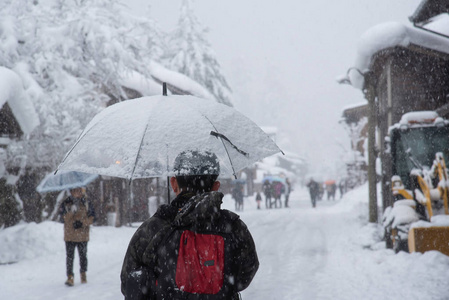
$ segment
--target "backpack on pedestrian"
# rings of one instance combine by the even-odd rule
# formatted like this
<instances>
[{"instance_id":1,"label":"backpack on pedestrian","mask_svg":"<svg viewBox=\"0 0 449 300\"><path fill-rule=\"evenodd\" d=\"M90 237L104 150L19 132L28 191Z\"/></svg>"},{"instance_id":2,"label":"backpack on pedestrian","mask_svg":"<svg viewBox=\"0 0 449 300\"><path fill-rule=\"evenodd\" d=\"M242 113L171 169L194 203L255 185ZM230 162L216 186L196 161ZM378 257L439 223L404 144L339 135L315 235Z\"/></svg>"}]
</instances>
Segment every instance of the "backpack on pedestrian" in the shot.
<instances>
[{"instance_id":1,"label":"backpack on pedestrian","mask_svg":"<svg viewBox=\"0 0 449 300\"><path fill-rule=\"evenodd\" d=\"M152 295L128 297L126 299L193 299L239 299L239 295L231 274L236 274L236 270L232 270L234 254L233 250L237 237L234 236L233 229L228 225L239 219L238 215L226 210L214 211L215 205L209 205L214 199L204 199L198 198L198 201L193 201L181 210L163 229L159 231L145 251L152 262L154 270L141 270L134 276L138 279L135 286L132 282L130 288L137 291L141 294L143 282L152 285L147 288L152 291ZM198 222L198 218L209 219L205 222Z\"/></svg>"}]
</instances>

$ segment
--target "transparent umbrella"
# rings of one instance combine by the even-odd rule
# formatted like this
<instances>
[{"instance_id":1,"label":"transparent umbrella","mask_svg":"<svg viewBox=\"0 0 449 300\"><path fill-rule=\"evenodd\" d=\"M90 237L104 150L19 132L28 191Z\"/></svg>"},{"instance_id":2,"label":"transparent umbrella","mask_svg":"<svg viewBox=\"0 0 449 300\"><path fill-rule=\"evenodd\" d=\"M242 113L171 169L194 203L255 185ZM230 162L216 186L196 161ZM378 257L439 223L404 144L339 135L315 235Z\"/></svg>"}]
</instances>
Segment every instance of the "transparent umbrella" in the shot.
<instances>
[{"instance_id":1,"label":"transparent umbrella","mask_svg":"<svg viewBox=\"0 0 449 300\"><path fill-rule=\"evenodd\" d=\"M206 150L216 154L220 162L221 176L235 176L238 171L263 158L281 151L271 138L249 119L231 107L212 101L190 96L152 96L122 102L108 107L94 117L65 156L58 169L64 169L130 179L169 176L173 176L173 164L177 155L184 150Z\"/></svg>"}]
</instances>

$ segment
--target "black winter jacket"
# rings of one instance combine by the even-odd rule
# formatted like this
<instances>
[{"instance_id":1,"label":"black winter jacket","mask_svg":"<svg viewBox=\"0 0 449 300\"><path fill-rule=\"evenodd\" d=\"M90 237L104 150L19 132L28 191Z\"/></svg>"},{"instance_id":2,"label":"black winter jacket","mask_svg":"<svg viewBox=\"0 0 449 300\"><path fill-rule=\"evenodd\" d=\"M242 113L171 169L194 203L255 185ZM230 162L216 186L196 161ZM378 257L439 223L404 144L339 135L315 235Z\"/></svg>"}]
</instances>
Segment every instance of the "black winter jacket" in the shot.
<instances>
[{"instance_id":1,"label":"black winter jacket","mask_svg":"<svg viewBox=\"0 0 449 300\"><path fill-rule=\"evenodd\" d=\"M191 294L180 295L175 296L157 286L158 274L161 267L158 263L161 253L168 251L177 251L165 239L174 228L190 228L195 231L202 232L213 232L229 236L231 258L226 259L226 273L226 283L223 288L222 295L228 295L224 299L232 299L249 285L258 269L259 264L253 239L247 227L237 214L219 208L222 202L223 194L218 192L211 192L196 196L186 193L182 193L169 205L162 205L154 215L140 226L130 241L127 252L125 256L121 273L121 288L126 300L146 299L215 299L219 295Z\"/></svg>"}]
</instances>

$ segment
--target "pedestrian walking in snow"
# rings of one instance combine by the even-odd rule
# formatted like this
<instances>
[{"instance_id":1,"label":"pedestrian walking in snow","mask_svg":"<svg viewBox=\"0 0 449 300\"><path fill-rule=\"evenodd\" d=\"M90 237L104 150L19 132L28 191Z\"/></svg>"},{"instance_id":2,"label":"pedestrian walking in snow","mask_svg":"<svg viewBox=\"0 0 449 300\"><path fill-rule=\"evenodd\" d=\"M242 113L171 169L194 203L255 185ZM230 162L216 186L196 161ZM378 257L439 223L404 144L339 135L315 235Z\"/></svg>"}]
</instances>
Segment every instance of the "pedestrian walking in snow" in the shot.
<instances>
[{"instance_id":1,"label":"pedestrian walking in snow","mask_svg":"<svg viewBox=\"0 0 449 300\"><path fill-rule=\"evenodd\" d=\"M260 204L262 200L262 198L260 192L257 192L256 196L257 208L258 209L260 209Z\"/></svg>"},{"instance_id":2,"label":"pedestrian walking in snow","mask_svg":"<svg viewBox=\"0 0 449 300\"><path fill-rule=\"evenodd\" d=\"M184 151L175 159L174 168L175 176L170 178L171 187L177 196L170 204L160 206L156 214L141 225L132 238L124 259L121 275L121 289L126 299L239 299L239 292L248 287L258 269L259 264L254 242L248 229L237 214L221 208L223 194L219 192L220 182L216 180L220 172L219 162L216 155L208 151Z\"/></svg>"},{"instance_id":3,"label":"pedestrian walking in snow","mask_svg":"<svg viewBox=\"0 0 449 300\"><path fill-rule=\"evenodd\" d=\"M335 200L335 196L337 188L335 181L332 181L324 184L326 184L327 199L328 201L332 199L333 200Z\"/></svg>"},{"instance_id":4,"label":"pedestrian walking in snow","mask_svg":"<svg viewBox=\"0 0 449 300\"><path fill-rule=\"evenodd\" d=\"M243 188L241 185L237 184L237 185L232 191L232 197L234 198L235 202L235 207L236 211L243 211L243 199L244 197L243 192Z\"/></svg>"},{"instance_id":5,"label":"pedestrian walking in snow","mask_svg":"<svg viewBox=\"0 0 449 300\"><path fill-rule=\"evenodd\" d=\"M286 180L285 197L285 207L288 208L289 206L288 204L290 192L291 192L291 184L288 178Z\"/></svg>"},{"instance_id":6,"label":"pedestrian walking in snow","mask_svg":"<svg viewBox=\"0 0 449 300\"><path fill-rule=\"evenodd\" d=\"M339 183L340 199L342 198L344 193L345 193L345 184L344 180L341 180Z\"/></svg>"},{"instance_id":7,"label":"pedestrian walking in snow","mask_svg":"<svg viewBox=\"0 0 449 300\"><path fill-rule=\"evenodd\" d=\"M316 201L320 191L319 190L320 188L318 183L311 178L307 186L309 188L310 198L311 196L312 207L316 207Z\"/></svg>"},{"instance_id":8,"label":"pedestrian walking in snow","mask_svg":"<svg viewBox=\"0 0 449 300\"><path fill-rule=\"evenodd\" d=\"M266 208L271 208L272 189L270 182L267 180L265 180L263 184L263 191L265 196L265 200Z\"/></svg>"},{"instance_id":9,"label":"pedestrian walking in snow","mask_svg":"<svg viewBox=\"0 0 449 300\"><path fill-rule=\"evenodd\" d=\"M279 208L283 207L282 206L281 197L283 185L281 182L273 181L272 184L272 192L273 190L275 208L277 208L279 202Z\"/></svg>"},{"instance_id":10,"label":"pedestrian walking in snow","mask_svg":"<svg viewBox=\"0 0 449 300\"><path fill-rule=\"evenodd\" d=\"M74 284L73 261L74 263L75 248L79 249L78 250L80 265L80 275L81 283L87 283L87 279L86 275L88 262L87 257L87 247L89 239L89 233L90 227L93 223L95 218L95 213L93 205L84 197L82 188L75 188L70 190L71 195L62 202L59 212L61 222L64 222L64 238L66 249L66 267L67 279L65 284L72 287Z\"/></svg>"}]
</instances>

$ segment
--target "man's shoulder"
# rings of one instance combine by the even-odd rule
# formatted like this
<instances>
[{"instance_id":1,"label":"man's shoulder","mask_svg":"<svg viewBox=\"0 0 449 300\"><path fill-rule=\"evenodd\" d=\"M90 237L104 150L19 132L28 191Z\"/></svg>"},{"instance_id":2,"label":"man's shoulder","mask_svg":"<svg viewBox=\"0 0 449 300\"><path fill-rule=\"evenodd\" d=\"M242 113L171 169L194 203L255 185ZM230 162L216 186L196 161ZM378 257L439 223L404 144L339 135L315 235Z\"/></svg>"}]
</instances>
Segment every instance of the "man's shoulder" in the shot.
<instances>
[{"instance_id":1,"label":"man's shoulder","mask_svg":"<svg viewBox=\"0 0 449 300\"><path fill-rule=\"evenodd\" d=\"M240 217L238 214L237 214L233 212L226 209L220 209L220 212L222 216L224 219L224 221L233 222L241 218Z\"/></svg>"},{"instance_id":2,"label":"man's shoulder","mask_svg":"<svg viewBox=\"0 0 449 300\"><path fill-rule=\"evenodd\" d=\"M169 205L164 204L159 207L155 214L142 223L138 230L138 231L149 232L149 231L153 232L170 223L176 215L176 208L173 207Z\"/></svg>"},{"instance_id":3,"label":"man's shoulder","mask_svg":"<svg viewBox=\"0 0 449 300\"><path fill-rule=\"evenodd\" d=\"M239 215L231 211L224 209L220 209L220 221L216 228L218 232L229 233L234 233L239 230L243 227L246 227L246 225L241 219Z\"/></svg>"}]
</instances>

